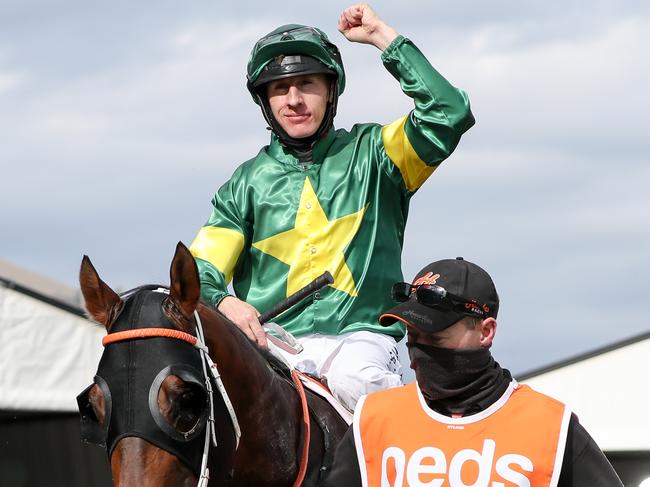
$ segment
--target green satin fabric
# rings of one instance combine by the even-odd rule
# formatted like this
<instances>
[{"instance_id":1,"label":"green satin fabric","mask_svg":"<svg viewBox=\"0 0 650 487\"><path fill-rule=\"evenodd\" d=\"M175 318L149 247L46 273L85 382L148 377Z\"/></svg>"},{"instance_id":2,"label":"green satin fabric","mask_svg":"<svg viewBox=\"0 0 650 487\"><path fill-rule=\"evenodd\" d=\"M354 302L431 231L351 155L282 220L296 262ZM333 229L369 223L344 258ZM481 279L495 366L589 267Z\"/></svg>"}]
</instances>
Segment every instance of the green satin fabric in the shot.
<instances>
[{"instance_id":1,"label":"green satin fabric","mask_svg":"<svg viewBox=\"0 0 650 487\"><path fill-rule=\"evenodd\" d=\"M379 325L377 319L380 313L392 306L390 288L394 282L402 281L401 254L410 198L414 192L407 189L400 169L387 155L379 124L358 124L350 130L333 130L314 147L312 165L303 168L292 152L281 145L274 135L270 145L262 149L256 157L239 167L228 182L215 194L212 214L206 225L236 230L244 234L245 242L233 273L233 285L236 295L263 312L287 296L289 265L253 247L253 243L294 228L298 208L306 177L310 182L321 206L329 221L366 209L360 226L344 252L345 260L354 280L356 295L330 288L324 289L274 320L296 335L311 333L336 334L362 330L379 331L400 338L404 333L403 325L397 323L389 327ZM405 93L414 99L416 107L404 127L408 140L423 163L435 167L453 151L462 135L474 122L466 95L452 86L434 70L417 48L405 38L400 37L381 54L386 67L399 81ZM202 298L215 306L226 293L224 273L202 258L197 258L202 284Z\"/></svg>"}]
</instances>

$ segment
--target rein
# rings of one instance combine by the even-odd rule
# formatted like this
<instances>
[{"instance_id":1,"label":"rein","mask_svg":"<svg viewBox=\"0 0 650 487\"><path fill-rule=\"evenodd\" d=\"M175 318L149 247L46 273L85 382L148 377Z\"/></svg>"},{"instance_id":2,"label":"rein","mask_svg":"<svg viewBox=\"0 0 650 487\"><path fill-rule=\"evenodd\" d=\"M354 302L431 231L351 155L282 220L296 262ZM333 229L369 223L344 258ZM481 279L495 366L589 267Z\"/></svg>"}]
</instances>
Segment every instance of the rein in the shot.
<instances>
[{"instance_id":1,"label":"rein","mask_svg":"<svg viewBox=\"0 0 650 487\"><path fill-rule=\"evenodd\" d=\"M292 369L291 374L292 380L293 380L300 398L303 412L303 417L304 433L302 449L298 475L294 483L294 487L300 487L302 484L307 471L308 462L310 439L310 422L308 405L305 390L299 375L299 373L296 369Z\"/></svg>"}]
</instances>

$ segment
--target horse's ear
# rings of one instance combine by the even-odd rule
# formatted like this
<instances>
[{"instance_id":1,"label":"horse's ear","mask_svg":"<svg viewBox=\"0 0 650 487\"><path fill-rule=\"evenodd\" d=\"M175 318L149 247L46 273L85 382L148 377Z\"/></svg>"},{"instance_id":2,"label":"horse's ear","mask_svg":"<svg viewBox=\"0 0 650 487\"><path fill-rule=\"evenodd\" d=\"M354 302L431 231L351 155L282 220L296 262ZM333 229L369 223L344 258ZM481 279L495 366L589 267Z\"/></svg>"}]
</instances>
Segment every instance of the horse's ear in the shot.
<instances>
[{"instance_id":1,"label":"horse's ear","mask_svg":"<svg viewBox=\"0 0 650 487\"><path fill-rule=\"evenodd\" d=\"M84 255L81 265L79 278L81 290L85 301L86 308L90 316L96 321L104 325L109 330L112 323L124 304L118 294L102 281L87 255Z\"/></svg>"},{"instance_id":2,"label":"horse's ear","mask_svg":"<svg viewBox=\"0 0 650 487\"><path fill-rule=\"evenodd\" d=\"M170 270L170 299L186 319L190 320L198 305L200 297L200 283L197 266L194 258L187 247L182 242L178 242Z\"/></svg>"}]
</instances>

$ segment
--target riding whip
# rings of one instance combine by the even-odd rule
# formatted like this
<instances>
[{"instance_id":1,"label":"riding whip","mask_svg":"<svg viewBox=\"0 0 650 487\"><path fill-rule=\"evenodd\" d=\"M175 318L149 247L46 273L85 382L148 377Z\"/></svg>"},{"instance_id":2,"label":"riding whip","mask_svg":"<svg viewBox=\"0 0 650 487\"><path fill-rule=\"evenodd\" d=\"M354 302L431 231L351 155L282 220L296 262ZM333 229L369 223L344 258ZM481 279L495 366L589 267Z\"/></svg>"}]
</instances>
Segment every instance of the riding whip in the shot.
<instances>
[{"instance_id":1,"label":"riding whip","mask_svg":"<svg viewBox=\"0 0 650 487\"><path fill-rule=\"evenodd\" d=\"M268 321L272 319L323 287L334 282L332 275L327 271L309 284L283 300L277 304L270 310L260 315L259 320L265 330L268 339L281 349L292 354L300 353L303 349L302 345L289 333L277 324ZM268 332L271 331L279 336L276 337Z\"/></svg>"},{"instance_id":2,"label":"riding whip","mask_svg":"<svg viewBox=\"0 0 650 487\"><path fill-rule=\"evenodd\" d=\"M304 299L327 285L332 284L334 280L330 272L326 271L310 283L278 303L271 309L263 313L259 317L260 324L263 324L274 318Z\"/></svg>"}]
</instances>

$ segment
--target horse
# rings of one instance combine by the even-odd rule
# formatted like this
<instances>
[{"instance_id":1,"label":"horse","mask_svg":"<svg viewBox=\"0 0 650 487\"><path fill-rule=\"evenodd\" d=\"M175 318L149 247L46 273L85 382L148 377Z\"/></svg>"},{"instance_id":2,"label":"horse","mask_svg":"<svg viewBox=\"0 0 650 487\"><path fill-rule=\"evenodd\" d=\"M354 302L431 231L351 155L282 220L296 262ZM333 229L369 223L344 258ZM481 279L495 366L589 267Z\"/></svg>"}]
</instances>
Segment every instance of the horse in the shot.
<instances>
[{"instance_id":1,"label":"horse","mask_svg":"<svg viewBox=\"0 0 650 487\"><path fill-rule=\"evenodd\" d=\"M78 396L83 438L105 446L109 459L114 485L121 487L180 487L210 485L275 487L316 485L319 478L332 464L334 448L348 428L347 424L327 401L309 391L300 395L300 383L268 353L258 348L226 317L200 300L200 283L196 264L188 249L179 241L171 264L169 288L147 284L119 295L102 280L87 256L83 258L80 271L80 285L89 317L106 327L105 348L93 383Z\"/></svg>"}]
</instances>

